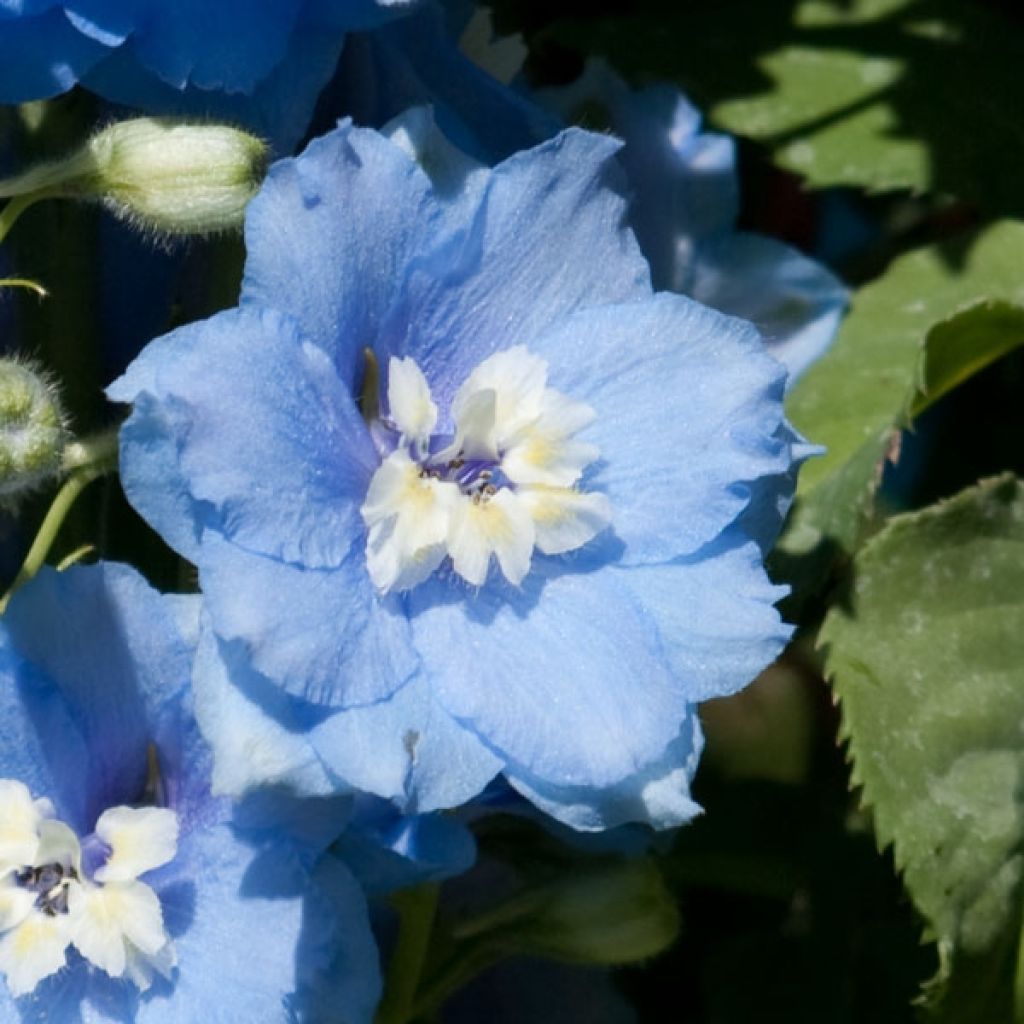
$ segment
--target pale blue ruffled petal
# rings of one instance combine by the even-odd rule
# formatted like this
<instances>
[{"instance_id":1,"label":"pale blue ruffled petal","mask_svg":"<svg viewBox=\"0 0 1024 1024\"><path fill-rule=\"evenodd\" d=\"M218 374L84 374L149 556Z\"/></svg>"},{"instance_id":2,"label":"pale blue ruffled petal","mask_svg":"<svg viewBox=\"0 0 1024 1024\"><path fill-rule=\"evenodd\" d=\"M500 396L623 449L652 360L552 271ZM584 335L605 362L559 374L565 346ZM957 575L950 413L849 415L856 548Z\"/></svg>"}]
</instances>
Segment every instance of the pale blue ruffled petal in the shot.
<instances>
[{"instance_id":1,"label":"pale blue ruffled petal","mask_svg":"<svg viewBox=\"0 0 1024 1024\"><path fill-rule=\"evenodd\" d=\"M420 104L430 104L446 137L463 151L490 165L556 134L563 125L546 110L478 68L463 52L446 22L451 12L426 4L419 12L369 33L351 35L346 43L345 58L333 88L338 103L360 124L380 126L408 108Z\"/></svg>"},{"instance_id":2,"label":"pale blue ruffled petal","mask_svg":"<svg viewBox=\"0 0 1024 1024\"><path fill-rule=\"evenodd\" d=\"M442 880L462 874L472 866L476 858L476 844L472 833L465 824L448 815L438 813L415 815L400 814L390 803L372 798L362 798L359 802L352 822L334 846L334 851L354 873L370 897L386 895L395 890Z\"/></svg>"},{"instance_id":3,"label":"pale blue ruffled petal","mask_svg":"<svg viewBox=\"0 0 1024 1024\"><path fill-rule=\"evenodd\" d=\"M109 52L105 46L79 32L60 9L52 9L39 15L11 18L0 21L0 103L11 104L54 96L72 88L86 72Z\"/></svg>"},{"instance_id":4,"label":"pale blue ruffled petal","mask_svg":"<svg viewBox=\"0 0 1024 1024\"><path fill-rule=\"evenodd\" d=\"M310 144L301 158L275 163L259 195L249 204L246 221L247 259L241 303L275 308L292 316L305 336L315 341L334 361L341 379L350 388L356 387L364 371L363 348L375 347L382 319L398 294L402 271L414 255L433 245L443 229L439 223L441 208L433 201L430 179L403 149L373 132L346 124Z\"/></svg>"},{"instance_id":5,"label":"pale blue ruffled petal","mask_svg":"<svg viewBox=\"0 0 1024 1024\"><path fill-rule=\"evenodd\" d=\"M649 296L648 269L625 222L625 203L616 190L621 183L614 157L619 144L607 138L571 129L535 149L514 155L492 171L465 236L453 235L448 245L413 261L406 273L398 299L380 333L381 354L414 357L426 375L441 410L447 410L453 394L472 369L493 352L519 344L530 345L552 322L581 307Z\"/></svg>"},{"instance_id":6,"label":"pale blue ruffled petal","mask_svg":"<svg viewBox=\"0 0 1024 1024\"><path fill-rule=\"evenodd\" d=\"M66 571L44 570L12 600L3 620L19 653L52 681L83 737L87 749L89 786L83 819L73 824L88 831L101 811L116 804L136 802L145 785L148 744L157 742L163 756L175 767L181 767L182 721L165 707L170 697L181 692L190 671L190 654L178 632L175 620L140 574L124 566L108 563ZM60 747L61 736L50 733L39 737L49 750ZM40 628L43 623L61 623L60 628Z\"/></svg>"},{"instance_id":7,"label":"pale blue ruffled petal","mask_svg":"<svg viewBox=\"0 0 1024 1024\"><path fill-rule=\"evenodd\" d=\"M114 400L132 400L140 391L164 401L172 410L180 470L194 500L212 506L223 534L245 548L316 567L338 567L363 527L359 511L377 460L369 434L349 392L343 388L323 350L304 342L292 323L273 311L249 308L229 311L161 338L108 393ZM146 472L145 461L132 457L126 464L128 494L146 493L130 475L134 467ZM138 420L129 434L138 439L141 429ZM150 417L150 429L162 426Z\"/></svg>"},{"instance_id":8,"label":"pale blue ruffled petal","mask_svg":"<svg viewBox=\"0 0 1024 1024\"><path fill-rule=\"evenodd\" d=\"M541 810L574 829L588 831L611 829L632 822L644 822L658 829L672 828L687 823L702 811L692 797L689 789L703 748L703 737L695 708L690 706L684 715L677 735L650 764L614 785L600 788L581 786L562 786L514 767L507 776L511 785Z\"/></svg>"},{"instance_id":9,"label":"pale blue ruffled petal","mask_svg":"<svg viewBox=\"0 0 1024 1024\"><path fill-rule=\"evenodd\" d=\"M782 420L783 367L767 356L755 330L746 322L726 317L681 296L663 293L646 302L588 309L563 319L533 342L531 349L549 361L549 384L575 399L587 402L597 414L594 424L580 435L600 448L601 460L585 486L606 492L611 501L614 533L626 545L621 559L629 564L664 561L699 549L730 524L748 506L755 481L785 472L790 463L790 447L774 436Z\"/></svg>"},{"instance_id":10,"label":"pale blue ruffled petal","mask_svg":"<svg viewBox=\"0 0 1024 1024\"><path fill-rule=\"evenodd\" d=\"M676 735L686 710L685 685L669 672L656 626L613 568L569 572L552 558L537 563L519 590L493 582L473 595L456 583L425 585L411 592L410 603L417 648L440 701L451 715L482 737L500 755L510 773L522 771L559 786L601 788L613 785L643 769Z\"/></svg>"},{"instance_id":11,"label":"pale blue ruffled petal","mask_svg":"<svg viewBox=\"0 0 1024 1024\"><path fill-rule=\"evenodd\" d=\"M542 100L567 118L585 116L588 107L603 107L612 130L626 141L620 157L633 191L629 221L650 264L654 286L688 295L721 311L753 321L773 353L790 371L790 383L830 345L849 298L843 283L823 266L775 239L734 230L739 212L739 182L734 141L728 136L701 131L701 114L675 88L661 84L634 91L601 60L591 60L584 73L572 86L541 92Z\"/></svg>"},{"instance_id":12,"label":"pale blue ruffled petal","mask_svg":"<svg viewBox=\"0 0 1024 1024\"><path fill-rule=\"evenodd\" d=\"M639 601L657 623L666 653L691 702L730 695L745 686L781 653L792 633L792 627L784 624L774 604L787 594L787 588L772 584L765 573L760 547L735 527L700 551L678 562L655 566L634 566L616 570Z\"/></svg>"},{"instance_id":13,"label":"pale blue ruffled petal","mask_svg":"<svg viewBox=\"0 0 1024 1024\"><path fill-rule=\"evenodd\" d=\"M363 547L356 545L338 567L331 569L308 569L244 551L212 531L204 535L200 557L200 581L214 629L221 638L240 642L255 668L293 695L318 704L350 707L384 699L408 681L419 664L411 642L411 628L397 599L378 600L367 575Z\"/></svg>"},{"instance_id":14,"label":"pale blue ruffled petal","mask_svg":"<svg viewBox=\"0 0 1024 1024\"><path fill-rule=\"evenodd\" d=\"M293 727L285 715L292 702L280 691L265 692L263 706L231 682L226 657L222 657L216 637L204 623L193 670L196 716L205 738L214 751L213 788L215 793L238 797L258 786L272 787L309 796L324 796L334 792L336 786L309 739L306 729ZM275 718L275 704L282 709Z\"/></svg>"},{"instance_id":15,"label":"pale blue ruffled petal","mask_svg":"<svg viewBox=\"0 0 1024 1024\"><path fill-rule=\"evenodd\" d=\"M765 236L736 232L706 242L700 249L688 293L698 300L726 313L748 319L757 324L772 355L783 363L789 372L788 387L831 345L848 303L848 292L839 280L823 266L789 246Z\"/></svg>"},{"instance_id":16,"label":"pale blue ruffled petal","mask_svg":"<svg viewBox=\"0 0 1024 1024\"><path fill-rule=\"evenodd\" d=\"M501 761L470 732L453 720L438 703L427 680L416 676L389 699L338 713L311 707L287 694L252 670L241 649L205 635L195 665L197 712L202 730L215 751L214 785L216 790L237 795L260 785L282 786L307 795L323 795L342 787L358 789L392 801L411 814L460 805L475 796L501 768ZM330 633L321 641L330 648L337 642Z\"/></svg>"},{"instance_id":17,"label":"pale blue ruffled petal","mask_svg":"<svg viewBox=\"0 0 1024 1024\"><path fill-rule=\"evenodd\" d=\"M0 719L3 723L4 740L0 747L0 778L20 779L35 794L47 794L64 818L76 824L86 825L90 802L86 774L90 749L81 730L53 682L25 663L15 649L7 630L0 633Z\"/></svg>"},{"instance_id":18,"label":"pale blue ruffled petal","mask_svg":"<svg viewBox=\"0 0 1024 1024\"><path fill-rule=\"evenodd\" d=\"M332 970L338 970L346 1002L335 1009L342 1020L367 1021L379 990L365 902L357 886L339 865L331 865L329 874L313 877L292 846L283 843L254 849L227 825L198 830L182 842L173 864L148 877L161 899L166 926L174 941L179 965L171 982L160 980L142 997L136 1019L139 1024L177 1024L182 1021L208 1021L212 1024L233 1024L241 1020L288 1024L296 1020L295 1010L314 998L313 993L296 994L301 985L329 984Z\"/></svg>"}]
</instances>

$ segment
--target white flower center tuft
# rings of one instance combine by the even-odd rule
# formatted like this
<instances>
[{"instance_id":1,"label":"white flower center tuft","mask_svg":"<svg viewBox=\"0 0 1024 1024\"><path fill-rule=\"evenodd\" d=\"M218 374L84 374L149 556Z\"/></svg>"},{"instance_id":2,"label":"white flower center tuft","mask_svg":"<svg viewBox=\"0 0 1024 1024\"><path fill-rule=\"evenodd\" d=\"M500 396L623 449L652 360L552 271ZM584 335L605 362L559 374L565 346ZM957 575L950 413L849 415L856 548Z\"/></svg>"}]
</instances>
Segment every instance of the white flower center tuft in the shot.
<instances>
[{"instance_id":1,"label":"white flower center tuft","mask_svg":"<svg viewBox=\"0 0 1024 1024\"><path fill-rule=\"evenodd\" d=\"M361 512L368 529L366 555L369 575L380 592L410 589L428 578L450 556L453 570L474 586L484 584L493 555L506 579L518 585L529 571L534 546L547 555L579 549L609 525L612 511L606 496L577 489L585 468L599 456L597 448L574 437L595 419L593 409L547 387L547 363L520 345L484 359L453 396L451 411L455 436L434 435L439 412L422 371L412 358L390 359L386 427L397 436L397 444L373 476Z\"/></svg>"},{"instance_id":2,"label":"white flower center tuft","mask_svg":"<svg viewBox=\"0 0 1024 1024\"><path fill-rule=\"evenodd\" d=\"M84 958L113 977L129 977L141 990L149 987L155 972L168 977L176 962L173 946L165 930L159 898L138 876L173 860L177 850L178 826L176 814L169 809L116 807L102 813L85 845L100 852L101 864L90 872L82 869L82 845L72 829L54 818L49 801L33 800L27 787L15 780L0 779L0 970L15 998L33 991L39 982L64 967L68 945L74 945Z\"/></svg>"}]
</instances>

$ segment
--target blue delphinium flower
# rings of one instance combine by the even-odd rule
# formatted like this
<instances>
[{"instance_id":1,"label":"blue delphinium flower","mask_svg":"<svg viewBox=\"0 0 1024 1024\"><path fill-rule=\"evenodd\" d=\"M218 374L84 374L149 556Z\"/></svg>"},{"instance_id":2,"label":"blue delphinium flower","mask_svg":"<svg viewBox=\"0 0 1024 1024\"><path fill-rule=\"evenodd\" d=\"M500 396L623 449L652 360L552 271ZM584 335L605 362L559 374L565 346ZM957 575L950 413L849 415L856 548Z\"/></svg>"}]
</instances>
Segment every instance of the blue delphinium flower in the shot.
<instances>
[{"instance_id":1,"label":"blue delphinium flower","mask_svg":"<svg viewBox=\"0 0 1024 1024\"><path fill-rule=\"evenodd\" d=\"M0 631L0 711L4 721L0 766L0 1019L58 1024L82 1021L285 1021L316 1019L317 999L329 998L335 1006L332 1020L369 1021L378 987L376 956L360 889L336 859L315 860L327 837L292 840L254 800L243 829L230 802L210 796L210 756L191 715L189 680L198 598L161 598L130 568L111 564L57 572L47 570L14 597ZM301 820L301 804L292 804L292 815Z\"/></svg>"},{"instance_id":2,"label":"blue delphinium flower","mask_svg":"<svg viewBox=\"0 0 1024 1024\"><path fill-rule=\"evenodd\" d=\"M414 7L417 0L223 0L173 0L0 0L0 103L13 103L57 95L80 83L111 100L156 113L196 113L237 120L274 138L283 147L301 138L319 91L334 71L346 31L371 27Z\"/></svg>"},{"instance_id":3,"label":"blue delphinium flower","mask_svg":"<svg viewBox=\"0 0 1024 1024\"><path fill-rule=\"evenodd\" d=\"M625 144L620 157L628 177L632 194L630 221L650 265L654 288L676 291L756 324L774 356L787 366L791 383L830 346L849 298L843 284L822 265L774 238L735 229L740 204L735 139L726 135L702 131L700 114L675 87L660 84L634 91L602 61L592 59L582 77L570 87L543 91L540 98L568 118L592 118L597 111Z\"/></svg>"},{"instance_id":4,"label":"blue delphinium flower","mask_svg":"<svg viewBox=\"0 0 1024 1024\"><path fill-rule=\"evenodd\" d=\"M235 794L258 782L279 782L316 795L350 785L421 813L466 802L499 773L538 806L575 827L596 829L635 819L670 826L697 812L688 790L702 743L694 703L738 690L778 654L789 634L773 606L782 592L765 575L757 542L777 532L794 451L781 414L784 369L767 355L754 328L675 294L652 294L647 266L626 223L614 140L573 129L490 170L470 163L438 137L422 112L413 112L386 136L346 124L273 168L246 221L248 259L240 306L153 342L108 393L135 408L122 431L122 480L131 501L178 551L198 565L208 615L196 666L197 715L216 752L215 787Z\"/></svg>"}]
</instances>

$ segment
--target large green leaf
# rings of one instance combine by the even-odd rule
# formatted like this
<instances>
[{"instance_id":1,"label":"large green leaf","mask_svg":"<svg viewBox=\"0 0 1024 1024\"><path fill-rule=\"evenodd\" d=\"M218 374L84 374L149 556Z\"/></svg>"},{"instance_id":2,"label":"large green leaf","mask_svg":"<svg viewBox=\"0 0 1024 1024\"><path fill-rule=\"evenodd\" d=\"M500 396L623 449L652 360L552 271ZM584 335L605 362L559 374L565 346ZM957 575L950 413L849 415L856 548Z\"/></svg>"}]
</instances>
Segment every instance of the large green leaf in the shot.
<instances>
[{"instance_id":1,"label":"large green leaf","mask_svg":"<svg viewBox=\"0 0 1024 1024\"><path fill-rule=\"evenodd\" d=\"M563 24L554 31L560 42L603 53L633 76L674 79L707 109L714 123L768 145L779 162L818 186L845 184L877 189L906 188L950 192L1003 212L1022 212L1024 195L1009 167L1024 165L1024 76L1020 72L1024 35L1021 24L967 0L693 0L689 3L642 0L629 18Z\"/></svg>"},{"instance_id":2,"label":"large green leaf","mask_svg":"<svg viewBox=\"0 0 1024 1024\"><path fill-rule=\"evenodd\" d=\"M790 394L786 409L797 428L813 441L827 447L825 456L809 461L801 472L797 505L780 548L790 557L853 550L861 524L869 513L885 456L897 457L898 432L929 405L965 379L1024 342L1024 223L1006 221L955 241L918 250L897 259L880 279L860 290L831 350L806 373Z\"/></svg>"},{"instance_id":3,"label":"large green leaf","mask_svg":"<svg viewBox=\"0 0 1024 1024\"><path fill-rule=\"evenodd\" d=\"M1024 1005L1013 1001L1024 870L1024 486L1004 476L922 512L894 518L856 555L848 598L831 608L820 637L827 649L826 669L841 703L843 726L853 764L853 779L873 811L880 844L891 844L908 890L948 962L949 980L933 989L932 1000L943 1019L955 1020L960 1007L972 1007L960 1020L1005 1021L1024 1019Z\"/></svg>"}]
</instances>

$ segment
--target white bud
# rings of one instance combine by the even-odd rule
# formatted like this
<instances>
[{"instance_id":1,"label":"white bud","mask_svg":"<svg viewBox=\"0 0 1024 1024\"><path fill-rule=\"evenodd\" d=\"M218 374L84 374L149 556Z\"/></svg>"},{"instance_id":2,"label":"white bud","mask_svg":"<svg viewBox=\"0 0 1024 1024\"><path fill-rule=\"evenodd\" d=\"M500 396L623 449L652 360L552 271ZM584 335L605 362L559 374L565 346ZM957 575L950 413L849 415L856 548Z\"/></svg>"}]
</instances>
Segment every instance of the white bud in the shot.
<instances>
[{"instance_id":1,"label":"white bud","mask_svg":"<svg viewBox=\"0 0 1024 1024\"><path fill-rule=\"evenodd\" d=\"M267 169L268 149L265 143L248 133L226 125L184 123L162 118L140 118L111 124L94 135L79 151L62 160L48 162L0 183L0 196L98 199L121 218L161 234L206 234L239 227L247 204L257 190Z\"/></svg>"}]
</instances>

